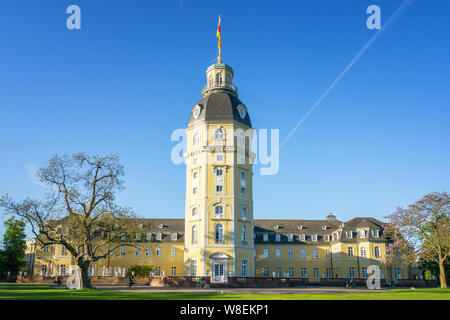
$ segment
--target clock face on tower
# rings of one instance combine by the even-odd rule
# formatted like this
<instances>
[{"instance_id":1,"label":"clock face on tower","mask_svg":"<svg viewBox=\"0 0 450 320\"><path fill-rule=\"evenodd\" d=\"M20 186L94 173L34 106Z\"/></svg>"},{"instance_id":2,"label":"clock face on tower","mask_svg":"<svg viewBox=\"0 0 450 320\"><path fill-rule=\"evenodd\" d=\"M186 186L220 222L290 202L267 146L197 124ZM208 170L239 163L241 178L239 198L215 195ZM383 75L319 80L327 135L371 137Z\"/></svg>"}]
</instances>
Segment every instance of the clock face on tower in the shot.
<instances>
[{"instance_id":1,"label":"clock face on tower","mask_svg":"<svg viewBox=\"0 0 450 320\"><path fill-rule=\"evenodd\" d=\"M244 106L241 103L237 108L238 111L241 118L244 119L246 115L246 111Z\"/></svg>"},{"instance_id":2,"label":"clock face on tower","mask_svg":"<svg viewBox=\"0 0 450 320\"><path fill-rule=\"evenodd\" d=\"M195 119L197 119L201 111L201 107L197 104L194 108L193 115Z\"/></svg>"}]
</instances>

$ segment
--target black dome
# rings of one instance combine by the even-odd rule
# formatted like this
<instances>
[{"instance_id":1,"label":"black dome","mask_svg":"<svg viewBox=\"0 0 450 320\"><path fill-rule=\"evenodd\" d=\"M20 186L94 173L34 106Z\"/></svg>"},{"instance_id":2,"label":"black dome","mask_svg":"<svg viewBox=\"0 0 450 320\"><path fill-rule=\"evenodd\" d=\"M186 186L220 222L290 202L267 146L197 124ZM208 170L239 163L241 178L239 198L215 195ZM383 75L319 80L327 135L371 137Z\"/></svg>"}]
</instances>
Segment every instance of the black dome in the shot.
<instances>
[{"instance_id":1,"label":"black dome","mask_svg":"<svg viewBox=\"0 0 450 320\"><path fill-rule=\"evenodd\" d=\"M190 115L188 126L191 126L204 120L223 121L236 121L245 125L251 128L251 121L247 110L245 117L241 118L237 109L237 107L242 103L234 94L223 92L214 92L202 98L197 104L201 107L201 111L196 120L193 115L194 107Z\"/></svg>"}]
</instances>

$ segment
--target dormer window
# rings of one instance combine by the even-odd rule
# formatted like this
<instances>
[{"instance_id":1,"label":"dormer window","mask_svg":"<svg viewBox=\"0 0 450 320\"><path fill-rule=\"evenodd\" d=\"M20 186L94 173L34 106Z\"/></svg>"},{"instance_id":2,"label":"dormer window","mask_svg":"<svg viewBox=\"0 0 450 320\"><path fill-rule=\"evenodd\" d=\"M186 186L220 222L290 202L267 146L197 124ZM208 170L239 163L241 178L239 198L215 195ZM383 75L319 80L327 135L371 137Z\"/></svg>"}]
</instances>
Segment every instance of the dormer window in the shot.
<instances>
[{"instance_id":1,"label":"dormer window","mask_svg":"<svg viewBox=\"0 0 450 320\"><path fill-rule=\"evenodd\" d=\"M157 233L156 240L160 240L158 241L162 240L162 233Z\"/></svg>"},{"instance_id":2,"label":"dormer window","mask_svg":"<svg viewBox=\"0 0 450 320\"><path fill-rule=\"evenodd\" d=\"M324 240L326 241L330 241L330 235L328 234L326 235L324 235Z\"/></svg>"},{"instance_id":3,"label":"dormer window","mask_svg":"<svg viewBox=\"0 0 450 320\"><path fill-rule=\"evenodd\" d=\"M275 236L275 240L278 242L281 241L281 237L280 234L276 234Z\"/></svg>"},{"instance_id":4,"label":"dormer window","mask_svg":"<svg viewBox=\"0 0 450 320\"><path fill-rule=\"evenodd\" d=\"M322 228L322 230L327 230L327 226L325 225L323 225Z\"/></svg>"},{"instance_id":5,"label":"dormer window","mask_svg":"<svg viewBox=\"0 0 450 320\"><path fill-rule=\"evenodd\" d=\"M172 233L172 240L176 241L177 239L177 233Z\"/></svg>"},{"instance_id":6,"label":"dormer window","mask_svg":"<svg viewBox=\"0 0 450 320\"><path fill-rule=\"evenodd\" d=\"M312 241L317 241L318 237L317 234L313 234L312 237Z\"/></svg>"},{"instance_id":7,"label":"dormer window","mask_svg":"<svg viewBox=\"0 0 450 320\"><path fill-rule=\"evenodd\" d=\"M303 227L302 225L298 225L297 227L300 231L301 229L302 231Z\"/></svg>"},{"instance_id":8,"label":"dormer window","mask_svg":"<svg viewBox=\"0 0 450 320\"><path fill-rule=\"evenodd\" d=\"M373 237L378 238L379 236L379 230L372 230L372 233Z\"/></svg>"},{"instance_id":9,"label":"dormer window","mask_svg":"<svg viewBox=\"0 0 450 320\"><path fill-rule=\"evenodd\" d=\"M291 242L293 241L294 237L294 235L293 234L289 234L288 237L288 241Z\"/></svg>"},{"instance_id":10,"label":"dormer window","mask_svg":"<svg viewBox=\"0 0 450 320\"><path fill-rule=\"evenodd\" d=\"M367 231L365 230L360 230L360 238L366 238L367 236Z\"/></svg>"},{"instance_id":11,"label":"dormer window","mask_svg":"<svg viewBox=\"0 0 450 320\"><path fill-rule=\"evenodd\" d=\"M146 240L149 241L151 240L151 236L152 234L151 233L147 233L146 236Z\"/></svg>"},{"instance_id":12,"label":"dormer window","mask_svg":"<svg viewBox=\"0 0 450 320\"><path fill-rule=\"evenodd\" d=\"M351 231L346 231L346 237L348 238L352 238L353 236L353 232Z\"/></svg>"},{"instance_id":13,"label":"dormer window","mask_svg":"<svg viewBox=\"0 0 450 320\"><path fill-rule=\"evenodd\" d=\"M231 84L231 77L228 75L226 75L226 82L227 84Z\"/></svg>"},{"instance_id":14,"label":"dormer window","mask_svg":"<svg viewBox=\"0 0 450 320\"><path fill-rule=\"evenodd\" d=\"M306 237L305 234L300 234L300 239L301 241L305 241Z\"/></svg>"},{"instance_id":15,"label":"dormer window","mask_svg":"<svg viewBox=\"0 0 450 320\"><path fill-rule=\"evenodd\" d=\"M265 233L263 235L263 241L268 241L268 235L269 234Z\"/></svg>"},{"instance_id":16,"label":"dormer window","mask_svg":"<svg viewBox=\"0 0 450 320\"><path fill-rule=\"evenodd\" d=\"M279 225L275 225L272 227L276 230L279 229Z\"/></svg>"}]
</instances>

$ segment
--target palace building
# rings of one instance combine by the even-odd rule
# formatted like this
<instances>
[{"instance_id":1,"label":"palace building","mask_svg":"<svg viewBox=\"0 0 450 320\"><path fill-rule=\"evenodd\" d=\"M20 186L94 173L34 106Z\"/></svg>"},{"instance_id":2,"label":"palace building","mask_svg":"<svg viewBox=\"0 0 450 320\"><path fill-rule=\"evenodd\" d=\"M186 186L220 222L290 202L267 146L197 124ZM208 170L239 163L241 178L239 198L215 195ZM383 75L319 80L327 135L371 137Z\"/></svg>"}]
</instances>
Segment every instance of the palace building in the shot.
<instances>
[{"instance_id":1,"label":"palace building","mask_svg":"<svg viewBox=\"0 0 450 320\"><path fill-rule=\"evenodd\" d=\"M218 283L228 282L229 277L305 278L312 282L327 278L367 278L369 265L380 266L380 277L389 280L413 278L413 269L402 264L386 265L382 264L388 242L383 232L383 223L375 218L357 217L345 222L339 220L331 213L322 220L285 220L281 219L265 220L254 219L253 202L253 175L252 166L254 154L250 151L252 132L249 108L239 99L237 87L233 84L234 72L231 67L223 63L220 54L217 62L206 69L206 83L201 94L201 99L192 107L187 126L187 151L184 155L186 166L186 198L184 219L144 219L147 232L138 238L139 247L122 247L108 257L91 266L91 276L125 276L126 270L133 265L147 265L155 267L155 275L168 277L175 276L205 276ZM61 245L41 246L31 239L28 243L27 258L31 274L45 276L71 274L70 266L75 264L68 252Z\"/></svg>"}]
</instances>

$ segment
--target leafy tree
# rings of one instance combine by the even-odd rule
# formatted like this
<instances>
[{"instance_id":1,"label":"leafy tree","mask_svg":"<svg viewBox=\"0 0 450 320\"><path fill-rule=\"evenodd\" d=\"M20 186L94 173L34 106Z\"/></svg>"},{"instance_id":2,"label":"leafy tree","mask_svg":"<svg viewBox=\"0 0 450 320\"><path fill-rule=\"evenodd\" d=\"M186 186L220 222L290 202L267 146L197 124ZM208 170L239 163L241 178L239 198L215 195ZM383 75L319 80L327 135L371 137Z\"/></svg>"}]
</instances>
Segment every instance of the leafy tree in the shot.
<instances>
[{"instance_id":1,"label":"leafy tree","mask_svg":"<svg viewBox=\"0 0 450 320\"><path fill-rule=\"evenodd\" d=\"M126 276L129 276L133 274L133 271L135 276L139 276L144 277L149 276L149 272L153 271L154 269L154 267L153 266L149 266L133 265L127 271Z\"/></svg>"},{"instance_id":2,"label":"leafy tree","mask_svg":"<svg viewBox=\"0 0 450 320\"><path fill-rule=\"evenodd\" d=\"M122 208L115 204L115 194L124 188L121 178L124 173L123 167L119 163L118 157L114 155L100 156L89 156L83 153L70 156L66 155L62 156L56 155L50 160L47 167L39 169L37 175L40 181L49 187L49 192L43 200L37 200L28 198L19 202L14 201L7 195L0 198L0 207L4 208L5 212L19 217L29 223L32 231L41 245L62 245L68 250L81 270L81 288L90 288L89 269L92 263L105 258L117 248L121 246L135 246L136 234L143 231L140 221L129 208Z\"/></svg>"},{"instance_id":3,"label":"leafy tree","mask_svg":"<svg viewBox=\"0 0 450 320\"><path fill-rule=\"evenodd\" d=\"M16 276L25 265L25 257L26 241L25 226L24 222L15 219L12 217L4 223L6 229L3 240L3 248L0 252L0 278L6 278L9 271L11 276Z\"/></svg>"},{"instance_id":4,"label":"leafy tree","mask_svg":"<svg viewBox=\"0 0 450 320\"><path fill-rule=\"evenodd\" d=\"M432 274L434 276L438 278L439 278L440 274L439 266L437 262L435 261L431 261L427 260L419 259L419 266L422 271L422 274L424 274L424 276L426 271L429 276L430 279ZM446 279L449 279L450 273L450 258L447 258L447 259L444 264Z\"/></svg>"},{"instance_id":5,"label":"leafy tree","mask_svg":"<svg viewBox=\"0 0 450 320\"><path fill-rule=\"evenodd\" d=\"M387 217L388 221L385 227L385 231L393 242L388 246L385 261L389 263L399 258L403 263L417 263L419 259L423 261L434 262L439 266L439 276L441 287L446 288L447 286L445 268L445 263L449 257L450 239L450 196L445 192L440 193L431 193L426 195L421 199L410 205L406 208L399 207L396 211Z\"/></svg>"}]
</instances>

